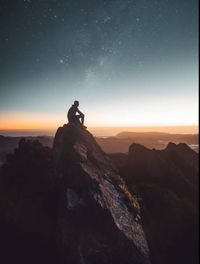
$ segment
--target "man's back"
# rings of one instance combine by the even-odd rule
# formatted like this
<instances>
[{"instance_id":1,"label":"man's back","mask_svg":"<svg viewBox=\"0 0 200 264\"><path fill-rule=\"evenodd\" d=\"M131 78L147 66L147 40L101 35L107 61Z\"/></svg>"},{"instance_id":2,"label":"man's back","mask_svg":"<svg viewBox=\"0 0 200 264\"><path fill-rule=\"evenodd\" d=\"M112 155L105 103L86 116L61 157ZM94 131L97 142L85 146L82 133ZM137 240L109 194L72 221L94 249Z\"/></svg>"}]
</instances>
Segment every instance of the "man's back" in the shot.
<instances>
[{"instance_id":1,"label":"man's back","mask_svg":"<svg viewBox=\"0 0 200 264\"><path fill-rule=\"evenodd\" d=\"M69 122L73 122L75 118L78 108L77 106L73 105L72 105L68 111L67 117L68 117Z\"/></svg>"}]
</instances>

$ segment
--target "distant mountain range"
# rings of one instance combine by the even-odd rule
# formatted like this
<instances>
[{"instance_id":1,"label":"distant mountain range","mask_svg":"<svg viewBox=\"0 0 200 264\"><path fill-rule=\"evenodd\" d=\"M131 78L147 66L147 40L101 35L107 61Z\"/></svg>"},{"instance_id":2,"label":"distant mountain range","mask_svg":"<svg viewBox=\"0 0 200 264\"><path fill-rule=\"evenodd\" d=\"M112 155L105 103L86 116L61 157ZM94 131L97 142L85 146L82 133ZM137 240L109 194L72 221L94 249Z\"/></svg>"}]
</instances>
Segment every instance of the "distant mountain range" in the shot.
<instances>
[{"instance_id":1,"label":"distant mountain range","mask_svg":"<svg viewBox=\"0 0 200 264\"><path fill-rule=\"evenodd\" d=\"M113 137L96 137L97 142L106 153L127 153L130 145L133 143L141 144L149 148L164 149L169 142L180 143L184 143L188 144L191 148L197 152L199 149L198 134L173 134L158 132L122 132ZM0 135L0 166L4 162L6 155L11 152L16 148L21 137L14 137L4 136ZM32 141L36 139L40 142L45 146L47 146L51 148L53 143L54 137L50 136L29 136L25 138Z\"/></svg>"},{"instance_id":2,"label":"distant mountain range","mask_svg":"<svg viewBox=\"0 0 200 264\"><path fill-rule=\"evenodd\" d=\"M110 153L127 153L130 145L133 143L136 143L141 144L149 148L164 149L167 145L169 142L180 143L182 142L187 144L193 149L198 152L198 134L173 134L158 132L121 132L114 137L104 138L97 138L97 142L98 142L105 152Z\"/></svg>"}]
</instances>

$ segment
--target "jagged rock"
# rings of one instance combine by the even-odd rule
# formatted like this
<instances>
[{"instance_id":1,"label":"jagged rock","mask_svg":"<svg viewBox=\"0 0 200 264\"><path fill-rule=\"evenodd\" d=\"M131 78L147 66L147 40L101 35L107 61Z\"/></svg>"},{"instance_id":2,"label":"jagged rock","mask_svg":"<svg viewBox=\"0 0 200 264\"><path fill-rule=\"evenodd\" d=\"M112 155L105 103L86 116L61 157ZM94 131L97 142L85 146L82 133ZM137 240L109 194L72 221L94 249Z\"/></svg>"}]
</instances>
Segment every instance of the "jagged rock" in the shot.
<instances>
[{"instance_id":1,"label":"jagged rock","mask_svg":"<svg viewBox=\"0 0 200 264\"><path fill-rule=\"evenodd\" d=\"M53 158L51 149L44 147L37 141L28 141L22 138L17 149L12 153L7 156L6 162L0 170L0 263L9 264L16 262L22 264L28 263L33 264L37 263L40 264L46 263L50 264L59 263L60 251L56 244L56 219L57 203L56 205L57 195L55 189L55 178L53 172Z\"/></svg>"},{"instance_id":2,"label":"jagged rock","mask_svg":"<svg viewBox=\"0 0 200 264\"><path fill-rule=\"evenodd\" d=\"M63 248L68 252L67 259L74 263L150 263L149 256L149 249L142 226L140 222L140 207L135 196L130 194L126 185L119 175L117 170L108 157L100 148L91 134L80 126L72 124L68 124L58 129L54 141L53 148L57 178L58 178L62 187L59 209L60 233L58 235L63 244Z\"/></svg>"},{"instance_id":3,"label":"jagged rock","mask_svg":"<svg viewBox=\"0 0 200 264\"><path fill-rule=\"evenodd\" d=\"M198 263L198 184L198 154L185 144L181 143L177 145L173 143L169 143L165 150L161 150L149 149L141 145L135 143L130 146L127 158L120 170L120 174L123 178L128 186L131 192L138 195L142 208L141 212L145 230L151 252L151 259L153 263L160 264L172 264L181 263L183 264Z\"/></svg>"},{"instance_id":4,"label":"jagged rock","mask_svg":"<svg viewBox=\"0 0 200 264\"><path fill-rule=\"evenodd\" d=\"M198 156L199 155L186 144L184 143L180 143L176 145L176 144L170 142L164 151L170 153L174 155L175 154L179 156L183 160L185 160L185 163L189 165L192 169L196 170L197 173L199 169Z\"/></svg>"}]
</instances>

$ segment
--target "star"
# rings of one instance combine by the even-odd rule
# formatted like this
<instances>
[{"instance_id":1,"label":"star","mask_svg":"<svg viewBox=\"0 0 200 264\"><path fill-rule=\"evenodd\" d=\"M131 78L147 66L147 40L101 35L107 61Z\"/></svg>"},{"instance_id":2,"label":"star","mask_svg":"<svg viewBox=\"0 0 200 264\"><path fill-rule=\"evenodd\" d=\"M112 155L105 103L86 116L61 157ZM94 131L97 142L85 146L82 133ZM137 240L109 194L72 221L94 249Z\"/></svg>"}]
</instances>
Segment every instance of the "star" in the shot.
<instances>
[{"instance_id":1,"label":"star","mask_svg":"<svg viewBox=\"0 0 200 264\"><path fill-rule=\"evenodd\" d=\"M100 66L103 66L104 64L104 59L102 58L100 58L99 63Z\"/></svg>"},{"instance_id":2,"label":"star","mask_svg":"<svg viewBox=\"0 0 200 264\"><path fill-rule=\"evenodd\" d=\"M104 18L103 23L105 23L105 24L112 19L111 18L111 17L108 16Z\"/></svg>"}]
</instances>

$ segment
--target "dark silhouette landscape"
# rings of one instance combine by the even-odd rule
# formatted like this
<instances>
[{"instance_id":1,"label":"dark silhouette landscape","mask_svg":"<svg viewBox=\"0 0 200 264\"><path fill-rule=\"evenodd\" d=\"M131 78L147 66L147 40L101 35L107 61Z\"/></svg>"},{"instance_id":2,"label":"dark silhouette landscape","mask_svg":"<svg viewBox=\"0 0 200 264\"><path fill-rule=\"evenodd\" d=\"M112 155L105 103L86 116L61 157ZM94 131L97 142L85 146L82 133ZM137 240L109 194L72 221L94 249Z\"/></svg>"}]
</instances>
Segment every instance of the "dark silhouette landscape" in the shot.
<instances>
[{"instance_id":1,"label":"dark silhouette landscape","mask_svg":"<svg viewBox=\"0 0 200 264\"><path fill-rule=\"evenodd\" d=\"M112 153L128 153L129 146L133 143L138 143L143 145L149 148L163 149L167 146L169 142L173 142L177 144L183 142L189 145L194 151L198 152L199 148L199 143L198 134L175 134L159 132L122 132L115 135L117 136L101 137L95 137L97 142L105 152L109 154ZM0 166L5 161L6 155L14 150L17 146L20 140L21 136L6 136L0 135ZM27 139L32 141L37 140L45 146L52 148L53 144L54 136L26 136Z\"/></svg>"},{"instance_id":2,"label":"dark silhouette landscape","mask_svg":"<svg viewBox=\"0 0 200 264\"><path fill-rule=\"evenodd\" d=\"M58 128L54 139L50 137L28 138L11 138L1 137L1 146L8 150L12 150L5 160L0 170L0 231L1 263L13 263L16 259L20 263L84 263L92 264L131 263L171 264L180 263L186 264L198 262L198 153L193 150L185 143L169 143L161 150L151 149L138 143L133 143L134 137L126 153L112 153L106 154L101 148L103 140L111 140L111 147L114 140L130 140L133 135L142 141L145 134L131 134L122 133L111 139L97 139L80 125L68 124ZM181 135L192 144L195 136ZM157 133L149 133L149 141L158 137ZM159 137L168 140L171 135L159 134ZM180 135L175 135L176 140L180 141Z\"/></svg>"}]
</instances>

